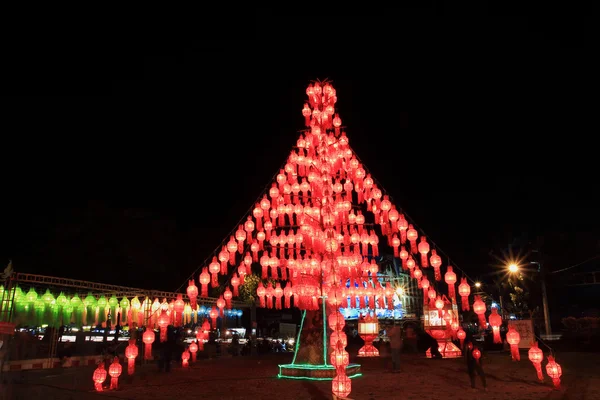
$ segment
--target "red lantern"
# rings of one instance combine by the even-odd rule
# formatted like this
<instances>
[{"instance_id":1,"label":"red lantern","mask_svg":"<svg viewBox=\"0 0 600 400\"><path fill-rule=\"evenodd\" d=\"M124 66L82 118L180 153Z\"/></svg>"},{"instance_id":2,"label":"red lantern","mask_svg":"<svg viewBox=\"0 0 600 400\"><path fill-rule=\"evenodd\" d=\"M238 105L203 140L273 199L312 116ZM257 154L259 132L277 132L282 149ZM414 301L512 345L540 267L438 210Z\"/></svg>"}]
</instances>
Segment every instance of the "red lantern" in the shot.
<instances>
[{"instance_id":1,"label":"red lantern","mask_svg":"<svg viewBox=\"0 0 600 400\"><path fill-rule=\"evenodd\" d=\"M472 355L474 359L475 359L478 364L481 357L481 351L477 348L475 347L472 351Z\"/></svg>"},{"instance_id":2,"label":"red lantern","mask_svg":"<svg viewBox=\"0 0 600 400\"><path fill-rule=\"evenodd\" d=\"M283 296L283 290L279 282L277 282L274 291L274 295L276 299L275 308L278 309L282 309L282 304L281 300Z\"/></svg>"},{"instance_id":3,"label":"red lantern","mask_svg":"<svg viewBox=\"0 0 600 400\"><path fill-rule=\"evenodd\" d=\"M216 259L218 258L213 256L212 260L208 267L208 271L210 272L211 278L211 286L214 288L218 286L218 275L221 270L221 266L218 260ZM225 262L226 263L228 259L228 255L225 259L225 261L221 261L221 263ZM220 259L222 259L222 254L219 255Z\"/></svg>"},{"instance_id":4,"label":"red lantern","mask_svg":"<svg viewBox=\"0 0 600 400\"><path fill-rule=\"evenodd\" d=\"M555 361L553 356L549 355L551 356L548 356L548 363L546 366L546 372L548 376L552 379L554 385L556 389L560 388L560 378L562 374L562 369L560 365Z\"/></svg>"},{"instance_id":5,"label":"red lantern","mask_svg":"<svg viewBox=\"0 0 600 400\"><path fill-rule=\"evenodd\" d=\"M186 292L188 297L190 300L190 304L191 308L195 310L197 305L196 301L198 296L198 290L197 285L196 287L193 279L188 281L188 286Z\"/></svg>"},{"instance_id":6,"label":"red lantern","mask_svg":"<svg viewBox=\"0 0 600 400\"><path fill-rule=\"evenodd\" d=\"M293 294L293 291L291 282L288 282L283 290L283 292L285 299L285 308L291 308L291 298Z\"/></svg>"},{"instance_id":7,"label":"red lantern","mask_svg":"<svg viewBox=\"0 0 600 400\"><path fill-rule=\"evenodd\" d=\"M330 344L331 348L337 348L338 344L340 341L343 348L347 347L347 335L342 331L333 331L331 335L330 336Z\"/></svg>"},{"instance_id":8,"label":"red lantern","mask_svg":"<svg viewBox=\"0 0 600 400\"><path fill-rule=\"evenodd\" d=\"M379 324L376 316L372 316L368 313L365 318L360 318L358 324L358 332L360 336L364 341L364 346L359 349L358 356L361 357L379 357L379 352L377 348L373 346L374 339L378 337L379 333Z\"/></svg>"},{"instance_id":9,"label":"red lantern","mask_svg":"<svg viewBox=\"0 0 600 400\"><path fill-rule=\"evenodd\" d=\"M475 295L474 299L473 308L474 313L478 315L479 321L479 329L481 330L486 329L487 325L485 314L486 310L486 306L485 304L478 295Z\"/></svg>"},{"instance_id":10,"label":"red lantern","mask_svg":"<svg viewBox=\"0 0 600 400\"><path fill-rule=\"evenodd\" d=\"M232 308L231 303L231 299L232 301L233 294L229 287L226 287L226 288L223 294L223 297L225 301L227 309L231 309Z\"/></svg>"},{"instance_id":11,"label":"red lantern","mask_svg":"<svg viewBox=\"0 0 600 400\"><path fill-rule=\"evenodd\" d=\"M105 369L104 364L102 361L95 370L93 374L93 378L95 390L99 392L103 391L103 389L102 385L106 379L107 377L107 372Z\"/></svg>"},{"instance_id":12,"label":"red lantern","mask_svg":"<svg viewBox=\"0 0 600 400\"><path fill-rule=\"evenodd\" d=\"M237 273L234 272L232 277L231 280L231 285L233 288L233 296L238 297L239 295L239 290L238 288L240 284L240 279L237 274Z\"/></svg>"},{"instance_id":13,"label":"red lantern","mask_svg":"<svg viewBox=\"0 0 600 400\"><path fill-rule=\"evenodd\" d=\"M217 319L219 315L219 311L216 308L212 307L211 306L209 313L209 315L212 321L212 327L213 329L217 329Z\"/></svg>"},{"instance_id":14,"label":"red lantern","mask_svg":"<svg viewBox=\"0 0 600 400\"><path fill-rule=\"evenodd\" d=\"M506 340L510 345L512 360L515 361L520 361L520 355L518 345L520 342L520 335L518 331L511 326L510 325L508 331L506 335Z\"/></svg>"},{"instance_id":15,"label":"red lantern","mask_svg":"<svg viewBox=\"0 0 600 400\"><path fill-rule=\"evenodd\" d=\"M394 234L392 238L391 243L392 244L394 257L399 257L399 248L401 243L399 238L398 238L396 234Z\"/></svg>"},{"instance_id":16,"label":"red lantern","mask_svg":"<svg viewBox=\"0 0 600 400\"><path fill-rule=\"evenodd\" d=\"M125 352L125 357L127 358L128 362L128 373L129 375L133 375L135 370L135 361L138 355L138 347L137 347L135 339L130 339L129 341L129 345L126 347Z\"/></svg>"},{"instance_id":17,"label":"red lantern","mask_svg":"<svg viewBox=\"0 0 600 400\"><path fill-rule=\"evenodd\" d=\"M345 373L346 368L349 363L349 352L345 351L340 342L338 344L331 353L330 358L331 365L333 365L336 369L338 374Z\"/></svg>"},{"instance_id":18,"label":"red lantern","mask_svg":"<svg viewBox=\"0 0 600 400\"><path fill-rule=\"evenodd\" d=\"M178 294L173 306L174 318L174 325L178 327L182 325L183 318L183 314L185 307L185 302L184 302L181 294Z\"/></svg>"},{"instance_id":19,"label":"red lantern","mask_svg":"<svg viewBox=\"0 0 600 400\"><path fill-rule=\"evenodd\" d=\"M118 388L118 379L120 376L122 372L122 367L119 361L119 357L114 357L113 363L110 364L108 373L111 377L110 389L113 390L117 390Z\"/></svg>"},{"instance_id":20,"label":"red lantern","mask_svg":"<svg viewBox=\"0 0 600 400\"><path fill-rule=\"evenodd\" d=\"M453 271L453 267L449 265L447 267L447 271L444 276L445 281L448 286L448 292L450 299L455 299L456 294L455 291L455 284L457 280L457 276L456 275Z\"/></svg>"},{"instance_id":21,"label":"red lantern","mask_svg":"<svg viewBox=\"0 0 600 400\"><path fill-rule=\"evenodd\" d=\"M166 310L163 308L161 311L161 313L158 318L158 322L157 323L159 328L160 334L160 342L165 342L167 339L167 326L168 328L170 322L170 318Z\"/></svg>"},{"instance_id":22,"label":"red lantern","mask_svg":"<svg viewBox=\"0 0 600 400\"><path fill-rule=\"evenodd\" d=\"M332 380L332 393L336 396L343 399L348 397L351 392L351 379L344 374L339 374Z\"/></svg>"},{"instance_id":23,"label":"red lantern","mask_svg":"<svg viewBox=\"0 0 600 400\"><path fill-rule=\"evenodd\" d=\"M458 288L459 295L461 296L462 302L462 311L469 311L470 308L469 303L470 287L466 280L467 279L463 277L462 279L461 277L461 283Z\"/></svg>"},{"instance_id":24,"label":"red lantern","mask_svg":"<svg viewBox=\"0 0 600 400\"><path fill-rule=\"evenodd\" d=\"M155 339L155 334L153 330L152 330L148 327L146 327L146 329L142 336L142 341L143 341L145 345L144 354L144 359L149 360L153 359L152 358L152 344L154 343Z\"/></svg>"},{"instance_id":25,"label":"red lantern","mask_svg":"<svg viewBox=\"0 0 600 400\"><path fill-rule=\"evenodd\" d=\"M246 233L243 229L242 225L241 224L235 234L235 237L237 241L237 249L239 253L239 254L243 254L244 246L244 242L246 238Z\"/></svg>"},{"instance_id":26,"label":"red lantern","mask_svg":"<svg viewBox=\"0 0 600 400\"><path fill-rule=\"evenodd\" d=\"M199 346L195 343L197 342L192 342L189 346L189 351L191 354L191 356L192 362L196 362L198 347Z\"/></svg>"},{"instance_id":27,"label":"red lantern","mask_svg":"<svg viewBox=\"0 0 600 400\"><path fill-rule=\"evenodd\" d=\"M539 348L537 342L533 341L532 345L528 352L528 356L534 367L536 369L538 380L543 381L544 379L542 372L541 363L544 357L543 351Z\"/></svg>"},{"instance_id":28,"label":"red lantern","mask_svg":"<svg viewBox=\"0 0 600 400\"><path fill-rule=\"evenodd\" d=\"M418 233L417 232L414 228L412 224L408 225L407 235L407 239L408 239L410 243L411 253L415 254L419 251L417 251L417 246L416 241L418 237Z\"/></svg>"},{"instance_id":29,"label":"red lantern","mask_svg":"<svg viewBox=\"0 0 600 400\"><path fill-rule=\"evenodd\" d=\"M235 239L234 236L230 236L230 239L226 246L227 250L229 254L229 265L235 265L236 253L238 250L238 244ZM223 269L220 270L221 274L226 274L227 270L226 267L224 272Z\"/></svg>"},{"instance_id":30,"label":"red lantern","mask_svg":"<svg viewBox=\"0 0 600 400\"><path fill-rule=\"evenodd\" d=\"M445 305L445 303L443 299L438 295L435 301L435 308L438 310L438 314L439 318L442 318L443 314L443 309Z\"/></svg>"},{"instance_id":31,"label":"red lantern","mask_svg":"<svg viewBox=\"0 0 600 400\"><path fill-rule=\"evenodd\" d=\"M430 246L428 242L427 243L426 238L427 237L423 236L420 238L420 242L418 245L418 251L421 255L421 267L425 268L428 267L428 258L427 256L430 250ZM436 280L438 280L437 277L437 272L436 275ZM439 271L439 269L436 270Z\"/></svg>"},{"instance_id":32,"label":"red lantern","mask_svg":"<svg viewBox=\"0 0 600 400\"><path fill-rule=\"evenodd\" d=\"M202 272L199 277L199 281L201 285L201 296L204 297L208 297L208 285L211 281L211 277L206 267L202 268Z\"/></svg>"},{"instance_id":33,"label":"red lantern","mask_svg":"<svg viewBox=\"0 0 600 400\"><path fill-rule=\"evenodd\" d=\"M497 309L496 307L492 307L490 316L488 318L490 326L492 327L493 335L493 342L496 343L502 343L501 337L500 334L500 327L502 324L502 319L500 315L498 314Z\"/></svg>"},{"instance_id":34,"label":"red lantern","mask_svg":"<svg viewBox=\"0 0 600 400\"><path fill-rule=\"evenodd\" d=\"M187 348L184 352L183 350L181 357L182 361L182 367L185 368L189 367L190 352L189 352Z\"/></svg>"},{"instance_id":35,"label":"red lantern","mask_svg":"<svg viewBox=\"0 0 600 400\"><path fill-rule=\"evenodd\" d=\"M216 305L219 310L219 315L222 317L224 317L224 309L226 305L226 301L224 299L222 294L217 300L216 303Z\"/></svg>"}]
</instances>

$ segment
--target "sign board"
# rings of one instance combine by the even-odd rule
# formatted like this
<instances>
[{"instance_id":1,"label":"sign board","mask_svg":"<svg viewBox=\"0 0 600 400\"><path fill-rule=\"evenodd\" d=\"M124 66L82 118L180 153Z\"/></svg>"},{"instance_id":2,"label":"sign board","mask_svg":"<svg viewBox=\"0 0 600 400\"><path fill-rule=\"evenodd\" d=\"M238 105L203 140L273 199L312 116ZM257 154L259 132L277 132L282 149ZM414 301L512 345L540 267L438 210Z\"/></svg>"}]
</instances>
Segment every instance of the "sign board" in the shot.
<instances>
[{"instance_id":1,"label":"sign board","mask_svg":"<svg viewBox=\"0 0 600 400\"><path fill-rule=\"evenodd\" d=\"M530 348L535 338L532 320L509 320L508 325L513 328L519 332L520 338L519 348Z\"/></svg>"},{"instance_id":2,"label":"sign board","mask_svg":"<svg viewBox=\"0 0 600 400\"><path fill-rule=\"evenodd\" d=\"M0 334L13 335L15 332L15 326L17 326L13 323L7 322L0 322Z\"/></svg>"},{"instance_id":3,"label":"sign board","mask_svg":"<svg viewBox=\"0 0 600 400\"><path fill-rule=\"evenodd\" d=\"M279 329L280 337L283 339L290 339L288 338L296 339L296 324L284 323L279 323Z\"/></svg>"}]
</instances>

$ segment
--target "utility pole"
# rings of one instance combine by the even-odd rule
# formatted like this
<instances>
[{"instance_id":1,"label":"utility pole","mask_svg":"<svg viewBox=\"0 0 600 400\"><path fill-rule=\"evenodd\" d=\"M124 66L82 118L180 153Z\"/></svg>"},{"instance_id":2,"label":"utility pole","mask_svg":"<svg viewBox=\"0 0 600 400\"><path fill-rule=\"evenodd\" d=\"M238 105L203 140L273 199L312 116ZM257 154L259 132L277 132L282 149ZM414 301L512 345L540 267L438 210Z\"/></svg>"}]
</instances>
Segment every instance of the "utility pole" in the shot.
<instances>
[{"instance_id":1,"label":"utility pole","mask_svg":"<svg viewBox=\"0 0 600 400\"><path fill-rule=\"evenodd\" d=\"M541 286L542 296L542 303L544 316L545 330L547 336L552 335L550 320L550 316L547 293L545 274L545 269L544 271L540 262L533 261L529 263L538 265L538 271L540 275Z\"/></svg>"}]
</instances>

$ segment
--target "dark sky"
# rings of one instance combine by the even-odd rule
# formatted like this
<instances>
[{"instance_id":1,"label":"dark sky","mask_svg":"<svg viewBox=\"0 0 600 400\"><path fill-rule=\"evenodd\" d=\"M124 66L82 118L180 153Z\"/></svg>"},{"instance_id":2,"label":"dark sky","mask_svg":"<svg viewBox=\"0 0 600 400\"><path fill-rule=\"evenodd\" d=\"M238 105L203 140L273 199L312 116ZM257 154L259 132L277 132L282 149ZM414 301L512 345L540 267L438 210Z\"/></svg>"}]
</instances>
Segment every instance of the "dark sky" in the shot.
<instances>
[{"instance_id":1,"label":"dark sky","mask_svg":"<svg viewBox=\"0 0 600 400\"><path fill-rule=\"evenodd\" d=\"M600 218L597 183L598 164L593 135L591 70L584 12L539 18L500 10L483 10L478 18L436 8L388 13L384 16L311 18L279 17L264 11L229 29L214 31L204 39L145 51L130 44L96 51L84 46L52 48L15 59L6 94L15 94L5 109L3 146L2 225L1 261L12 259L18 271L175 291L214 250L247 211L283 163L304 124L301 112L309 80L330 78L337 90L339 111L354 149L379 182L441 249L472 277L485 276L494 260L488 252L499 252L521 234L560 237L562 258L555 257L551 268L565 267L597 253Z\"/></svg>"}]
</instances>

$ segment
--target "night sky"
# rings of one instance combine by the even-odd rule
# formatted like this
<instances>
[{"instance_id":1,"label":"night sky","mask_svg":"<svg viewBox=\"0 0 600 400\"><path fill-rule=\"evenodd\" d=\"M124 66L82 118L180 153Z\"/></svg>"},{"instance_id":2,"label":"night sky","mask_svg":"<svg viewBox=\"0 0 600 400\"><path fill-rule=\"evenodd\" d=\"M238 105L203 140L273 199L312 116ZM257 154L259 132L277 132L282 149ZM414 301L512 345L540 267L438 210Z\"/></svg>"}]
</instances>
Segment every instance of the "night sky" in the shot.
<instances>
[{"instance_id":1,"label":"night sky","mask_svg":"<svg viewBox=\"0 0 600 400\"><path fill-rule=\"evenodd\" d=\"M488 10L486 18L470 19L437 8L361 18L338 16L329 22L260 14L224 34L191 43L148 51L126 48L99 52L56 49L17 60L6 93L16 94L4 111L2 211L0 261L12 260L17 271L172 291L178 289L223 240L254 203L285 160L304 124L301 112L309 80L330 78L337 91L339 112L353 148L376 179L439 248L472 277L484 279L497 262L489 253L500 253L518 238L545 236L550 269L563 268L597 254L600 219L597 183L598 166L592 106L591 70L585 18L537 19Z\"/></svg>"}]
</instances>

